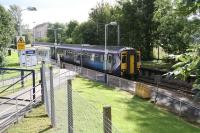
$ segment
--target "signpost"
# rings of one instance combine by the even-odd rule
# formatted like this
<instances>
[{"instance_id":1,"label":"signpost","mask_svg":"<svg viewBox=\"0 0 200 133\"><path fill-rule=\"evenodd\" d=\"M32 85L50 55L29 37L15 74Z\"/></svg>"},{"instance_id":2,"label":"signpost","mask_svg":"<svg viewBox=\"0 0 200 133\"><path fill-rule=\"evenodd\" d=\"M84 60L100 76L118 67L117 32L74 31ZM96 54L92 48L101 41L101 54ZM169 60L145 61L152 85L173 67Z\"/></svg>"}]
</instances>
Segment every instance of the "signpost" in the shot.
<instances>
[{"instance_id":1,"label":"signpost","mask_svg":"<svg viewBox=\"0 0 200 133\"><path fill-rule=\"evenodd\" d=\"M29 67L36 66L37 64L36 50L34 49L28 49L21 51L20 60L20 66L24 66Z\"/></svg>"},{"instance_id":2,"label":"signpost","mask_svg":"<svg viewBox=\"0 0 200 133\"><path fill-rule=\"evenodd\" d=\"M21 50L19 51L25 50L25 36L17 36L17 50Z\"/></svg>"}]
</instances>

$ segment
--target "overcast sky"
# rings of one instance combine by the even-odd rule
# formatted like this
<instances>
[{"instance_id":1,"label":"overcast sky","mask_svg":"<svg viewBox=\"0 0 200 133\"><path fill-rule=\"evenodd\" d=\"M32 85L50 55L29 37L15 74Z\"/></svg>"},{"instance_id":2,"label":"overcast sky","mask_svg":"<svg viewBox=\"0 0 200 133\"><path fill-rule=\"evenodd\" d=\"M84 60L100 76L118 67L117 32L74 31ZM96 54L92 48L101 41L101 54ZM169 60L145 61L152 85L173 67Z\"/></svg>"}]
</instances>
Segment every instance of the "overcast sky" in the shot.
<instances>
[{"instance_id":1,"label":"overcast sky","mask_svg":"<svg viewBox=\"0 0 200 133\"><path fill-rule=\"evenodd\" d=\"M23 9L27 8L28 6L32 6L36 7L38 11L35 12L25 11L22 12L23 16L23 24L29 24L29 28L32 28L34 24L32 23L35 22L38 24L45 22L52 22L52 23L56 22L60 22L65 23L70 21L71 20L76 20L80 22L86 21L88 18L88 12L89 14L91 8L95 7L95 6L97 2L101 2L103 0L0 0L0 4L4 6L5 8L9 8L9 5L15 4L18 5ZM108 3L114 4L115 0L104 0L106 2L110 2Z\"/></svg>"}]
</instances>

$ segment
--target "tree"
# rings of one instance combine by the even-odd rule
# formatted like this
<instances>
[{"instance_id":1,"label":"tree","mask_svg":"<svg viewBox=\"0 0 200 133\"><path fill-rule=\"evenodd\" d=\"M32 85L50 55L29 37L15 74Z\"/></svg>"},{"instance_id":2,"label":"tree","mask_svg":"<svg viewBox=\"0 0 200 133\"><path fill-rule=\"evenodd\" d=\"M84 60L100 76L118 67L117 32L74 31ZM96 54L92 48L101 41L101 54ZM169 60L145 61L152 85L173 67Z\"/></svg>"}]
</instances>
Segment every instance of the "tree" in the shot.
<instances>
[{"instance_id":1,"label":"tree","mask_svg":"<svg viewBox=\"0 0 200 133\"><path fill-rule=\"evenodd\" d=\"M193 85L194 90L199 90L199 91L194 98L194 100L198 100L196 99L200 98L200 48L199 46L195 46L192 50L192 51L179 55L177 58L178 63L177 63L173 66L174 70L173 72L176 78L183 80L187 80L190 75L196 75L196 79Z\"/></svg>"},{"instance_id":2,"label":"tree","mask_svg":"<svg viewBox=\"0 0 200 133\"><path fill-rule=\"evenodd\" d=\"M154 32L156 29L156 25L153 19L155 7L154 6L154 0L133 0L129 1L120 1L119 4L120 4L119 8L121 9L122 15L120 19L121 31L122 36L121 38L122 42L129 46L133 47L137 49L141 49L142 51L143 60L144 59L151 59L152 55L152 51L154 39Z\"/></svg>"},{"instance_id":3,"label":"tree","mask_svg":"<svg viewBox=\"0 0 200 133\"><path fill-rule=\"evenodd\" d=\"M96 35L94 34L96 30L96 26L94 22L90 21L86 21L88 22L85 22L76 27L72 34L72 37L73 43L83 43L94 44L98 43L96 41Z\"/></svg>"},{"instance_id":4,"label":"tree","mask_svg":"<svg viewBox=\"0 0 200 133\"><path fill-rule=\"evenodd\" d=\"M0 19L1 17L0 26L0 67L4 66L5 64L5 57L6 53L5 48L9 47L9 43L11 42L13 34L14 34L14 25L12 17L9 13L9 12L5 10L3 6L0 5Z\"/></svg>"},{"instance_id":5,"label":"tree","mask_svg":"<svg viewBox=\"0 0 200 133\"><path fill-rule=\"evenodd\" d=\"M15 5L10 5L10 7L9 11L13 18L15 25L15 27L16 35L20 35L20 24L22 21L22 12L21 14L22 10L19 6Z\"/></svg>"},{"instance_id":6,"label":"tree","mask_svg":"<svg viewBox=\"0 0 200 133\"><path fill-rule=\"evenodd\" d=\"M187 16L193 14L199 14L200 12L200 1L198 0L180 0L176 1L176 2L178 6L177 5L177 10L176 10L179 15Z\"/></svg>"},{"instance_id":7,"label":"tree","mask_svg":"<svg viewBox=\"0 0 200 133\"><path fill-rule=\"evenodd\" d=\"M178 15L175 9L179 6L176 4L172 3L172 1L166 0L156 0L155 4L156 8L154 16L154 20L158 26L157 30L156 31L155 45L160 46L167 52L169 53L180 54L185 52L185 51L189 46L192 40L191 36L197 29L195 25L197 25L196 24L190 21L188 21L187 16Z\"/></svg>"},{"instance_id":8,"label":"tree","mask_svg":"<svg viewBox=\"0 0 200 133\"><path fill-rule=\"evenodd\" d=\"M64 35L64 43L67 43L68 44L73 42L72 38L72 34L75 29L78 25L78 22L76 21L70 21L70 22L66 24L66 29Z\"/></svg>"},{"instance_id":9,"label":"tree","mask_svg":"<svg viewBox=\"0 0 200 133\"><path fill-rule=\"evenodd\" d=\"M72 37L72 33L78 25L78 22L76 21L71 21L67 24L66 28L67 26L66 32L66 36L67 38L71 38Z\"/></svg>"},{"instance_id":10,"label":"tree","mask_svg":"<svg viewBox=\"0 0 200 133\"><path fill-rule=\"evenodd\" d=\"M113 21L117 21L118 23L118 18L116 17L117 13L116 7L112 6L108 3L97 3L96 7L91 9L91 13L89 13L89 21L91 21L93 22L95 26L94 32L96 38L94 38L95 45L96 44L103 45L105 41L105 24L107 24ZM117 43L117 33L116 35L117 27L115 26L109 26L108 31L108 41L107 39L108 45L116 45Z\"/></svg>"},{"instance_id":11,"label":"tree","mask_svg":"<svg viewBox=\"0 0 200 133\"><path fill-rule=\"evenodd\" d=\"M56 29L56 35L57 43L63 43L65 39L65 25L61 23L57 23L53 24L49 24L48 28L47 33L48 42L54 43L55 41L55 36L54 32Z\"/></svg>"}]
</instances>

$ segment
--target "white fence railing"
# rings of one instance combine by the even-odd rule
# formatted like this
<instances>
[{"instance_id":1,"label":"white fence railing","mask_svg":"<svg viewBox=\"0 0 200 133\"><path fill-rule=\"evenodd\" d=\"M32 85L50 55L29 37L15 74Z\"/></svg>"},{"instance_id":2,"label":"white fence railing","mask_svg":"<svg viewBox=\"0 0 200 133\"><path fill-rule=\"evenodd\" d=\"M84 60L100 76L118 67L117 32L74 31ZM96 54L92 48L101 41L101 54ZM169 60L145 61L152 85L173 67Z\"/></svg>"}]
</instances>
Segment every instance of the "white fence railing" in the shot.
<instances>
[{"instance_id":1,"label":"white fence railing","mask_svg":"<svg viewBox=\"0 0 200 133\"><path fill-rule=\"evenodd\" d=\"M39 102L40 102L41 98L41 93L40 84L36 85L36 86L30 89L25 89L24 91L17 95L13 97L3 101L4 102L0 102L0 109L1 107L0 116L0 132L4 131L9 125L15 122L28 111L31 110L32 106L33 106ZM35 99L33 99L33 95L35 95ZM34 88L35 88L35 93L33 93Z\"/></svg>"}]
</instances>

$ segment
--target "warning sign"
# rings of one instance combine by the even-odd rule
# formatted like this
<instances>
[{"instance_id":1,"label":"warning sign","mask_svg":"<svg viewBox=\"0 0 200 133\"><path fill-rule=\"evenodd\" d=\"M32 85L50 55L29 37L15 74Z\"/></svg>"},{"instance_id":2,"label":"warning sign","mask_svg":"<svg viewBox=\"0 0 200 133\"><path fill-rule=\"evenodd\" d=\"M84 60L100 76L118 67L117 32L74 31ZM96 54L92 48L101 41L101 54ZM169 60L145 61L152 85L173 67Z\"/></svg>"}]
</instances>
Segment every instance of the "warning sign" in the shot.
<instances>
[{"instance_id":1,"label":"warning sign","mask_svg":"<svg viewBox=\"0 0 200 133\"><path fill-rule=\"evenodd\" d=\"M25 36L17 36L17 50L25 50Z\"/></svg>"}]
</instances>

